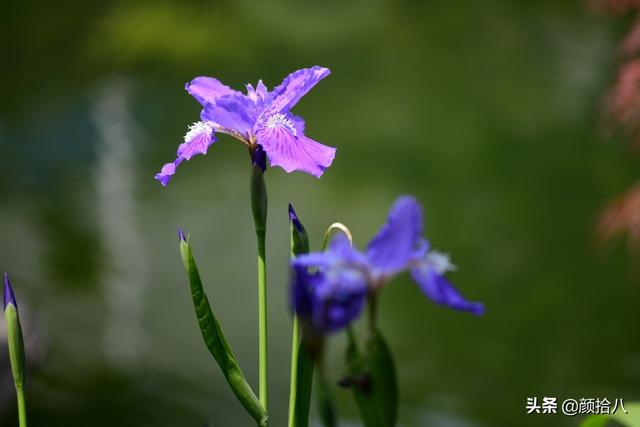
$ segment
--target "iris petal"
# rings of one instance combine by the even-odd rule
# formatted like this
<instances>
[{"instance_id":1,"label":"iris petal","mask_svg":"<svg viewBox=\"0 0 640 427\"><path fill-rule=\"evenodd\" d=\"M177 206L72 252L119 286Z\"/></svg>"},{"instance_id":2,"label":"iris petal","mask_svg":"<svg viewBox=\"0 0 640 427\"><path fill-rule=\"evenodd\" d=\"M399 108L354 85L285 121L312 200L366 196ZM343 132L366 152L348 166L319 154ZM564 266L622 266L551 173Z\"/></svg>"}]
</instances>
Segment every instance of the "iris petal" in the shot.
<instances>
[{"instance_id":1,"label":"iris petal","mask_svg":"<svg viewBox=\"0 0 640 427\"><path fill-rule=\"evenodd\" d=\"M294 127L298 135L300 135L304 134L305 128L305 123L304 118L303 120L301 116L291 115L290 117Z\"/></svg>"},{"instance_id":2,"label":"iris petal","mask_svg":"<svg viewBox=\"0 0 640 427\"><path fill-rule=\"evenodd\" d=\"M393 204L388 215L387 221L368 245L366 253L377 274L381 276L386 277L396 274L405 269L412 260L416 259L420 252L424 252L423 248L426 243L421 237L423 229L422 224L423 220L422 209L414 197L408 196L401 196Z\"/></svg>"},{"instance_id":3,"label":"iris petal","mask_svg":"<svg viewBox=\"0 0 640 427\"><path fill-rule=\"evenodd\" d=\"M333 258L330 253L324 252L311 252L313 253L299 255L290 262L294 268L299 267L326 267L331 265Z\"/></svg>"},{"instance_id":4,"label":"iris petal","mask_svg":"<svg viewBox=\"0 0 640 427\"><path fill-rule=\"evenodd\" d=\"M251 130L257 117L257 111L256 106L250 98L240 93L239 94L222 96L214 101L206 104L201 114L201 120L215 123L216 127L220 127L237 132L247 138Z\"/></svg>"},{"instance_id":5,"label":"iris petal","mask_svg":"<svg viewBox=\"0 0 640 427\"><path fill-rule=\"evenodd\" d=\"M206 154L209 146L216 141L212 126L208 123L204 122L195 122L190 128L184 138L184 142L178 146L177 157L175 161L164 165L159 173L155 174L155 179L159 181L163 186L167 186L172 175L174 175L177 167L183 160L189 160L194 156L200 154Z\"/></svg>"},{"instance_id":6,"label":"iris petal","mask_svg":"<svg viewBox=\"0 0 640 427\"><path fill-rule=\"evenodd\" d=\"M259 81L255 88L250 84L246 84L247 90L247 97L253 101L256 105L262 105L268 96L268 90L261 79Z\"/></svg>"},{"instance_id":7,"label":"iris petal","mask_svg":"<svg viewBox=\"0 0 640 427\"><path fill-rule=\"evenodd\" d=\"M269 115L281 112L287 112L312 88L321 80L330 74L330 70L326 68L318 66L299 70L292 73L284 79L282 83L273 90L270 94L264 114Z\"/></svg>"},{"instance_id":8,"label":"iris petal","mask_svg":"<svg viewBox=\"0 0 640 427\"><path fill-rule=\"evenodd\" d=\"M320 331L329 332L336 331L346 326L359 316L363 308L368 290L368 274L365 256L352 247L347 237L341 234L337 234L333 237L327 250L321 253L312 253L298 256L292 262L294 273L292 293L292 306L299 315L310 319L315 328ZM309 268L314 268L313 272L309 274Z\"/></svg>"},{"instance_id":9,"label":"iris petal","mask_svg":"<svg viewBox=\"0 0 640 427\"><path fill-rule=\"evenodd\" d=\"M270 123L264 123L256 132L257 141L266 151L271 166L279 166L287 172L300 171L308 173L319 178L332 163L335 156L335 148L321 144L309 138L298 132L300 124L299 120L294 121L289 118L284 118L278 123L272 119ZM277 116L286 117L279 113Z\"/></svg>"},{"instance_id":10,"label":"iris petal","mask_svg":"<svg viewBox=\"0 0 640 427\"><path fill-rule=\"evenodd\" d=\"M300 316L305 317L310 316L312 309L312 292L314 287L314 283L317 279L317 273L309 273L307 267L300 265L293 265L293 279L291 288L290 301L292 309Z\"/></svg>"},{"instance_id":11,"label":"iris petal","mask_svg":"<svg viewBox=\"0 0 640 427\"><path fill-rule=\"evenodd\" d=\"M362 269L368 269L368 261L366 256L353 247L348 237L342 233L337 233L332 238L330 242L326 253L330 254L333 258L335 263L350 264Z\"/></svg>"},{"instance_id":12,"label":"iris petal","mask_svg":"<svg viewBox=\"0 0 640 427\"><path fill-rule=\"evenodd\" d=\"M214 102L219 98L229 95L237 95L241 93L223 84L218 80L214 78L201 76L195 78L190 82L185 85L185 89L204 107L206 104Z\"/></svg>"},{"instance_id":13,"label":"iris petal","mask_svg":"<svg viewBox=\"0 0 640 427\"><path fill-rule=\"evenodd\" d=\"M299 255L291 261L294 268L299 266L308 267L316 267L322 270L329 270L337 266L350 265L365 272L368 267L367 258L355 248L351 244L348 238L343 233L338 233L332 237L326 252L314 252Z\"/></svg>"},{"instance_id":14,"label":"iris petal","mask_svg":"<svg viewBox=\"0 0 640 427\"><path fill-rule=\"evenodd\" d=\"M324 332L332 332L342 329L356 319L360 314L364 306L368 289L365 276L358 270L347 267L337 270L333 269L326 273L322 270L311 273L304 267L297 265L294 269L294 276L291 291L291 306L300 317L310 319L315 329Z\"/></svg>"},{"instance_id":15,"label":"iris petal","mask_svg":"<svg viewBox=\"0 0 640 427\"><path fill-rule=\"evenodd\" d=\"M355 320L360 314L364 306L368 289L365 276L359 270L344 268L330 274L319 273L323 280L318 280L312 294L312 309L311 318L314 325L318 330L332 332L342 329Z\"/></svg>"},{"instance_id":16,"label":"iris petal","mask_svg":"<svg viewBox=\"0 0 640 427\"><path fill-rule=\"evenodd\" d=\"M411 275L426 296L436 303L445 306L458 310L467 311L479 316L484 313L484 304L477 302L466 301L459 291L448 281L444 275L440 274L433 268L427 264L423 263L416 267L412 268Z\"/></svg>"},{"instance_id":17,"label":"iris petal","mask_svg":"<svg viewBox=\"0 0 640 427\"><path fill-rule=\"evenodd\" d=\"M161 184L166 187L170 180L172 175L174 175L177 167L181 162L181 159L176 159L176 161L163 165L160 172L155 175L154 178L161 183Z\"/></svg>"}]
</instances>

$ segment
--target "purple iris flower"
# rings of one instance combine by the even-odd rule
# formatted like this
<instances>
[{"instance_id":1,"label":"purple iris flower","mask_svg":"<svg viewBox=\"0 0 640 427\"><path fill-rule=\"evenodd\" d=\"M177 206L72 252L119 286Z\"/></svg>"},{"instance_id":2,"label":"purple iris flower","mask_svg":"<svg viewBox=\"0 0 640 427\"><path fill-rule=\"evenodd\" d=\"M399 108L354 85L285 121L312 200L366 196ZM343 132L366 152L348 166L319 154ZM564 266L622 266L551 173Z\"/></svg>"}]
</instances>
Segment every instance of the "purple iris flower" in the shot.
<instances>
[{"instance_id":1,"label":"purple iris flower","mask_svg":"<svg viewBox=\"0 0 640 427\"><path fill-rule=\"evenodd\" d=\"M161 170L155 177L162 185L166 186L179 164L199 154L206 154L210 145L216 141L215 133L225 133L239 140L253 152L259 147L264 150L271 166L279 166L287 172L302 171L319 178L334 159L336 149L319 143L305 136L305 122L301 117L293 115L290 111L305 94L322 79L331 73L329 69L317 66L296 71L284 79L282 83L270 92L260 79L255 88L247 83L247 94L229 88L213 77L197 77L184 87L203 107L199 121L192 124L178 148L176 160L163 166Z\"/></svg>"},{"instance_id":2,"label":"purple iris flower","mask_svg":"<svg viewBox=\"0 0 640 427\"><path fill-rule=\"evenodd\" d=\"M314 327L320 331L333 332L344 327L357 317L362 310L368 289L368 280L366 268L366 261L358 251L352 248L348 238L343 234L336 234L325 252L300 255L292 260L294 271L294 282L292 288L292 303L297 314L301 317L310 319ZM309 271L308 267L319 267L314 271Z\"/></svg>"},{"instance_id":3,"label":"purple iris flower","mask_svg":"<svg viewBox=\"0 0 640 427\"><path fill-rule=\"evenodd\" d=\"M423 220L422 209L414 197L402 196L395 201L390 210L387 221L368 245L366 251L361 252L352 247L347 237L341 234L334 236L325 252L301 255L292 260L294 275L292 294L293 308L300 316L309 318L316 329L329 332L341 329L359 316L369 292L376 290L400 273L409 270L412 277L426 296L438 304L477 315L484 314L483 303L466 301L444 275L456 269L447 255L431 250L430 245L423 237Z\"/></svg>"}]
</instances>

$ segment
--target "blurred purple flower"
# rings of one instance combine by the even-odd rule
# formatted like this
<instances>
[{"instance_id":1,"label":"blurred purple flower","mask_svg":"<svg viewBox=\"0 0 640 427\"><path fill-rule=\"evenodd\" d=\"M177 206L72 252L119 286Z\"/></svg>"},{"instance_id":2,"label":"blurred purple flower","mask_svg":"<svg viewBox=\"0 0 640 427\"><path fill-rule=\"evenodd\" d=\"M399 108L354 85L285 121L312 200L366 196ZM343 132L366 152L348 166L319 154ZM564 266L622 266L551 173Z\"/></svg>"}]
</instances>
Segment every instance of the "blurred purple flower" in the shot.
<instances>
[{"instance_id":1,"label":"blurred purple flower","mask_svg":"<svg viewBox=\"0 0 640 427\"><path fill-rule=\"evenodd\" d=\"M331 241L329 246L325 252L300 255L292 260L294 271L294 282L292 288L292 303L297 314L301 317L310 319L314 327L320 331L331 332L338 330L346 326L359 315L364 305L368 289L368 280L366 269L366 261L359 252L352 248L348 238L342 234L337 234ZM316 271L309 271L307 267L319 267Z\"/></svg>"},{"instance_id":2,"label":"blurred purple flower","mask_svg":"<svg viewBox=\"0 0 640 427\"><path fill-rule=\"evenodd\" d=\"M198 154L206 154L209 146L216 141L215 132L228 134L241 141L253 152L260 146L264 150L271 166L279 166L287 172L302 171L319 178L334 159L336 149L319 143L305 136L304 132L305 124L303 119L289 112L305 94L322 79L331 73L329 69L317 66L296 71L285 78L281 84L270 92L260 79L255 88L248 83L246 94L233 90L216 79L209 77L197 77L184 87L203 107L199 121L191 125L177 151L177 158L173 162L165 164L155 177L162 185L166 186L180 163Z\"/></svg>"},{"instance_id":3,"label":"blurred purple flower","mask_svg":"<svg viewBox=\"0 0 640 427\"><path fill-rule=\"evenodd\" d=\"M456 270L447 255L430 250L430 245L422 236L422 209L413 196L402 196L393 204L385 224L371 241L363 253L352 247L347 237L341 234L336 235L325 252L301 255L292 260L294 275L292 294L293 308L300 316L310 318L315 328L322 331L330 332L343 328L359 316L368 293L382 286L395 276L407 270L426 296L438 304L479 315L484 313L483 303L467 301L445 277L446 272Z\"/></svg>"}]
</instances>

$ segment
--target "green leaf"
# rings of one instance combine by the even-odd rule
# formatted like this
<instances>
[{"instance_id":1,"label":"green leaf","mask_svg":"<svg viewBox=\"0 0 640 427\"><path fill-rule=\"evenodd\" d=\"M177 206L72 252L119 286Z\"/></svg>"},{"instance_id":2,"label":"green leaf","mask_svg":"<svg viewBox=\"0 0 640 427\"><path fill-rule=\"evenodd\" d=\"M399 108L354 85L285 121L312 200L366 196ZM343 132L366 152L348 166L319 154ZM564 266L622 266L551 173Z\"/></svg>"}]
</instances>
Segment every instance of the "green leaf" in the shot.
<instances>
[{"instance_id":1,"label":"green leaf","mask_svg":"<svg viewBox=\"0 0 640 427\"><path fill-rule=\"evenodd\" d=\"M249 385L236 360L231 349L213 312L203 288L200 276L195 262L190 244L185 240L180 240L180 250L184 266L189 279L193 303L198 322L205 344L218 364L233 392L250 415L255 419L259 426L267 426L268 415Z\"/></svg>"},{"instance_id":2,"label":"green leaf","mask_svg":"<svg viewBox=\"0 0 640 427\"><path fill-rule=\"evenodd\" d=\"M308 425L313 373L314 371L314 364L312 358L302 344L300 344L297 361L297 381L294 412L294 427L307 427Z\"/></svg>"},{"instance_id":3,"label":"green leaf","mask_svg":"<svg viewBox=\"0 0 640 427\"><path fill-rule=\"evenodd\" d=\"M593 415L584 419L580 425L580 427L602 427L611 424L608 422L612 420L621 425L628 427L640 427L640 402L635 402L624 405L627 410L627 414L619 407L614 414L608 415Z\"/></svg>"},{"instance_id":4,"label":"green leaf","mask_svg":"<svg viewBox=\"0 0 640 427\"><path fill-rule=\"evenodd\" d=\"M337 418L332 399L330 388L325 373L322 369L318 369L317 376L317 394L318 408L321 424L325 427L337 427Z\"/></svg>"},{"instance_id":5,"label":"green leaf","mask_svg":"<svg viewBox=\"0 0 640 427\"><path fill-rule=\"evenodd\" d=\"M349 370L349 385L353 388L355 399L365 426L370 427L394 427L397 421L398 393L394 362L390 351L384 339L378 330L373 330L368 338L364 355L359 350L354 335L350 329L347 351L347 362Z\"/></svg>"}]
</instances>

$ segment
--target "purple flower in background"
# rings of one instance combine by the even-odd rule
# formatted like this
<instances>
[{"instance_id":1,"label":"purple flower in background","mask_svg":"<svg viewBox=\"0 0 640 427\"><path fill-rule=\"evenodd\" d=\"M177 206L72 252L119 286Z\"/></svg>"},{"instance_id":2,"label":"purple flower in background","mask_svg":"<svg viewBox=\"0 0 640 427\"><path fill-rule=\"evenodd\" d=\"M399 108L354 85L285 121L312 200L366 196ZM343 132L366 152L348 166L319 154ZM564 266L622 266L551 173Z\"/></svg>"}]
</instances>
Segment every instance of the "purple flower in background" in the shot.
<instances>
[{"instance_id":1,"label":"purple flower in background","mask_svg":"<svg viewBox=\"0 0 640 427\"><path fill-rule=\"evenodd\" d=\"M206 154L209 146L216 141L215 133L225 133L239 140L254 152L259 146L264 150L271 166L279 166L287 172L302 171L319 178L334 159L336 149L319 143L305 136L305 122L301 117L293 115L290 111L305 94L322 79L331 73L327 68L316 66L296 71L284 79L282 83L270 92L261 80L255 87L247 84L247 94L231 89L212 77L197 77L185 86L186 90L203 106L199 121L191 125L182 144L178 147L176 160L163 166L161 170L155 177L162 185L166 186L179 164L198 154Z\"/></svg>"},{"instance_id":2,"label":"purple flower in background","mask_svg":"<svg viewBox=\"0 0 640 427\"><path fill-rule=\"evenodd\" d=\"M329 246L325 252L300 255L291 261L294 268L294 282L292 288L292 303L297 314L304 318L310 318L314 327L319 330L329 332L338 330L346 326L359 315L364 305L368 289L368 280L366 272L366 261L359 252L352 248L350 242L344 234L337 234L331 241ZM309 272L308 267L318 267L316 271Z\"/></svg>"},{"instance_id":3,"label":"purple flower in background","mask_svg":"<svg viewBox=\"0 0 640 427\"><path fill-rule=\"evenodd\" d=\"M342 328L357 318L361 311L368 293L382 286L395 276L407 270L426 296L437 304L479 315L484 313L483 303L466 301L444 275L456 269L447 255L430 250L430 245L422 236L423 215L421 207L413 197L401 196L391 207L387 221L368 245L364 254L353 247L344 235L336 235L325 252L302 255L292 260L294 273L293 294L293 308L300 316L310 318L315 328L328 332Z\"/></svg>"}]
</instances>

